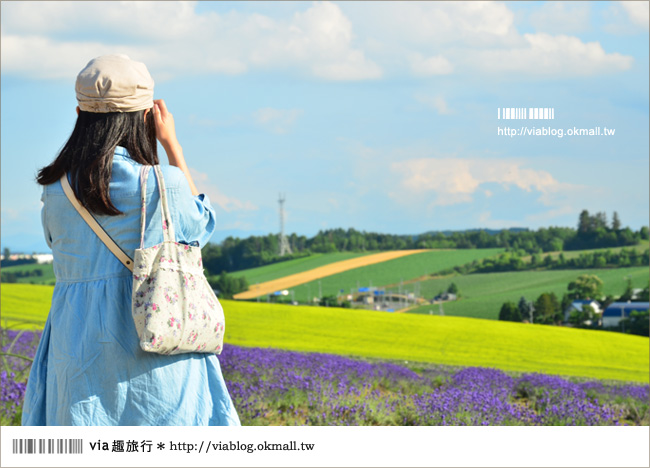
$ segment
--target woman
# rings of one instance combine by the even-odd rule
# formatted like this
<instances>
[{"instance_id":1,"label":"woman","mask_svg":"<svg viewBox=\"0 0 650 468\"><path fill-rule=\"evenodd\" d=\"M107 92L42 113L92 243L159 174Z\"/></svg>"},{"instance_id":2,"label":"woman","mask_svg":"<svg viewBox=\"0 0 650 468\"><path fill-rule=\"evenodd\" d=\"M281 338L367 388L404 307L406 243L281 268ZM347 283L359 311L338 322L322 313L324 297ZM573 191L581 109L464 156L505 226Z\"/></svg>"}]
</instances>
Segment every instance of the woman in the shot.
<instances>
[{"instance_id":1,"label":"woman","mask_svg":"<svg viewBox=\"0 0 650 468\"><path fill-rule=\"evenodd\" d=\"M59 178L66 172L77 197L121 248L132 258L140 242L141 203L139 174L141 166L158 164L156 137L166 151L170 166L162 166L177 242L206 244L215 229L214 212L207 197L199 194L192 180L175 133L174 119L162 100L153 101L153 82L145 66L120 54L94 58L78 75L76 85L78 118L71 136L53 163L40 170L36 181L43 186L42 222L47 243L53 250L56 282L50 311L34 361L26 390L22 425L239 425L239 420L224 382L217 357L213 354L194 353L169 356L142 352L131 313L132 275L88 226L64 194ZM163 241L158 189L151 176L147 187L145 248Z\"/></svg>"}]
</instances>

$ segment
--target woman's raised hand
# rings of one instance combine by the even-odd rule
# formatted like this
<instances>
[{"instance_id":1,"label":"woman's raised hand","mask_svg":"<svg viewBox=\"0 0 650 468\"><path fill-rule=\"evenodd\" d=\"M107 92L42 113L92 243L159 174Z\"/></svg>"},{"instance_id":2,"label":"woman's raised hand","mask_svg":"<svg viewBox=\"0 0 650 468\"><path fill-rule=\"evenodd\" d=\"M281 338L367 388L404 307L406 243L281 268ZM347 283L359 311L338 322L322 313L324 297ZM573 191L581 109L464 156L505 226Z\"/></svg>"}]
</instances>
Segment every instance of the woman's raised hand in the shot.
<instances>
[{"instance_id":1,"label":"woman's raised hand","mask_svg":"<svg viewBox=\"0 0 650 468\"><path fill-rule=\"evenodd\" d=\"M156 136L165 150L169 153L169 149L178 144L173 116L168 110L163 99L154 100L154 111L153 109L156 132Z\"/></svg>"},{"instance_id":2,"label":"woman's raised hand","mask_svg":"<svg viewBox=\"0 0 650 468\"><path fill-rule=\"evenodd\" d=\"M173 116L168 110L163 100L159 99L154 101L154 115L156 131L156 137L163 147L168 156L169 164L180 168L184 173L189 184L192 194L196 196L199 193L193 181L188 167L185 161L182 148L176 137L175 126Z\"/></svg>"}]
</instances>

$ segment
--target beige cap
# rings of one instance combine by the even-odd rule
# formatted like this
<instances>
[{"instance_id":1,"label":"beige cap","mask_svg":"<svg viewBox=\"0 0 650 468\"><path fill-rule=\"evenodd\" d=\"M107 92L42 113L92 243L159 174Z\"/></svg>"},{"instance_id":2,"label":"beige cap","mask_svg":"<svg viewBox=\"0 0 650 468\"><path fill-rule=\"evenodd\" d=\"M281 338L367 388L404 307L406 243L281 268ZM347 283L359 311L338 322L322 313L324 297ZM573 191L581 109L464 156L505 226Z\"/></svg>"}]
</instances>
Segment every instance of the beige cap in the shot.
<instances>
[{"instance_id":1,"label":"beige cap","mask_svg":"<svg viewBox=\"0 0 650 468\"><path fill-rule=\"evenodd\" d=\"M145 65L142 63L131 60L128 56L120 54L102 56L92 59L78 75L76 82L76 96L79 104L80 110L97 113L120 112L132 112L153 107L153 94L154 82Z\"/></svg>"}]
</instances>

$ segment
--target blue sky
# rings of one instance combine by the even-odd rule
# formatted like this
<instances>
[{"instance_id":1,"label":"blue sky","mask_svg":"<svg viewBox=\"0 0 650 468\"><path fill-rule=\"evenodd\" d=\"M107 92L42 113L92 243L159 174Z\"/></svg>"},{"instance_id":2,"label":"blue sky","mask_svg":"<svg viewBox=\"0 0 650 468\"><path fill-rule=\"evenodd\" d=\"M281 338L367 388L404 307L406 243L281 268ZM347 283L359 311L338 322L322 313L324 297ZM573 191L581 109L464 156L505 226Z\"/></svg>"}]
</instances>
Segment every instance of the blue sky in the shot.
<instances>
[{"instance_id":1,"label":"blue sky","mask_svg":"<svg viewBox=\"0 0 650 468\"><path fill-rule=\"evenodd\" d=\"M212 240L278 231L277 192L286 193L286 231L311 236L321 229L341 227L398 234L415 234L431 230L558 226L575 226L580 210L618 212L623 223L635 229L648 224L649 202L648 2L131 2L3 2L1 56L2 246L17 251L47 251L40 228L40 188L33 182L36 171L53 159L69 135L75 120L75 76L91 58L108 53L125 53L147 65L155 81L155 97L165 99L176 120L178 136L199 189L208 194L217 212L219 229ZM615 136L498 136L496 127L615 128ZM498 107L548 107L556 110L553 121L497 120Z\"/></svg>"}]
</instances>

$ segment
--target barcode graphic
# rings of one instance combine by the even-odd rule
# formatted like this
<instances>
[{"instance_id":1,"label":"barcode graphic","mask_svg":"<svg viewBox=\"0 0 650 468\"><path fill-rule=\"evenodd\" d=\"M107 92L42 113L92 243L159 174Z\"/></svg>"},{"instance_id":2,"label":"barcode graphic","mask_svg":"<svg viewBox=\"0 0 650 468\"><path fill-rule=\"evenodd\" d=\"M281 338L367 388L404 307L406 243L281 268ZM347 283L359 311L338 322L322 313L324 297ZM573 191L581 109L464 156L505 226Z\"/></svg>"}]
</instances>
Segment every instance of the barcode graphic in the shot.
<instances>
[{"instance_id":1,"label":"barcode graphic","mask_svg":"<svg viewBox=\"0 0 650 468\"><path fill-rule=\"evenodd\" d=\"M549 120L554 119L554 108L498 108L498 119L507 119L542 120Z\"/></svg>"},{"instance_id":2,"label":"barcode graphic","mask_svg":"<svg viewBox=\"0 0 650 468\"><path fill-rule=\"evenodd\" d=\"M82 439L13 439L13 454L82 454L83 443Z\"/></svg>"}]
</instances>

